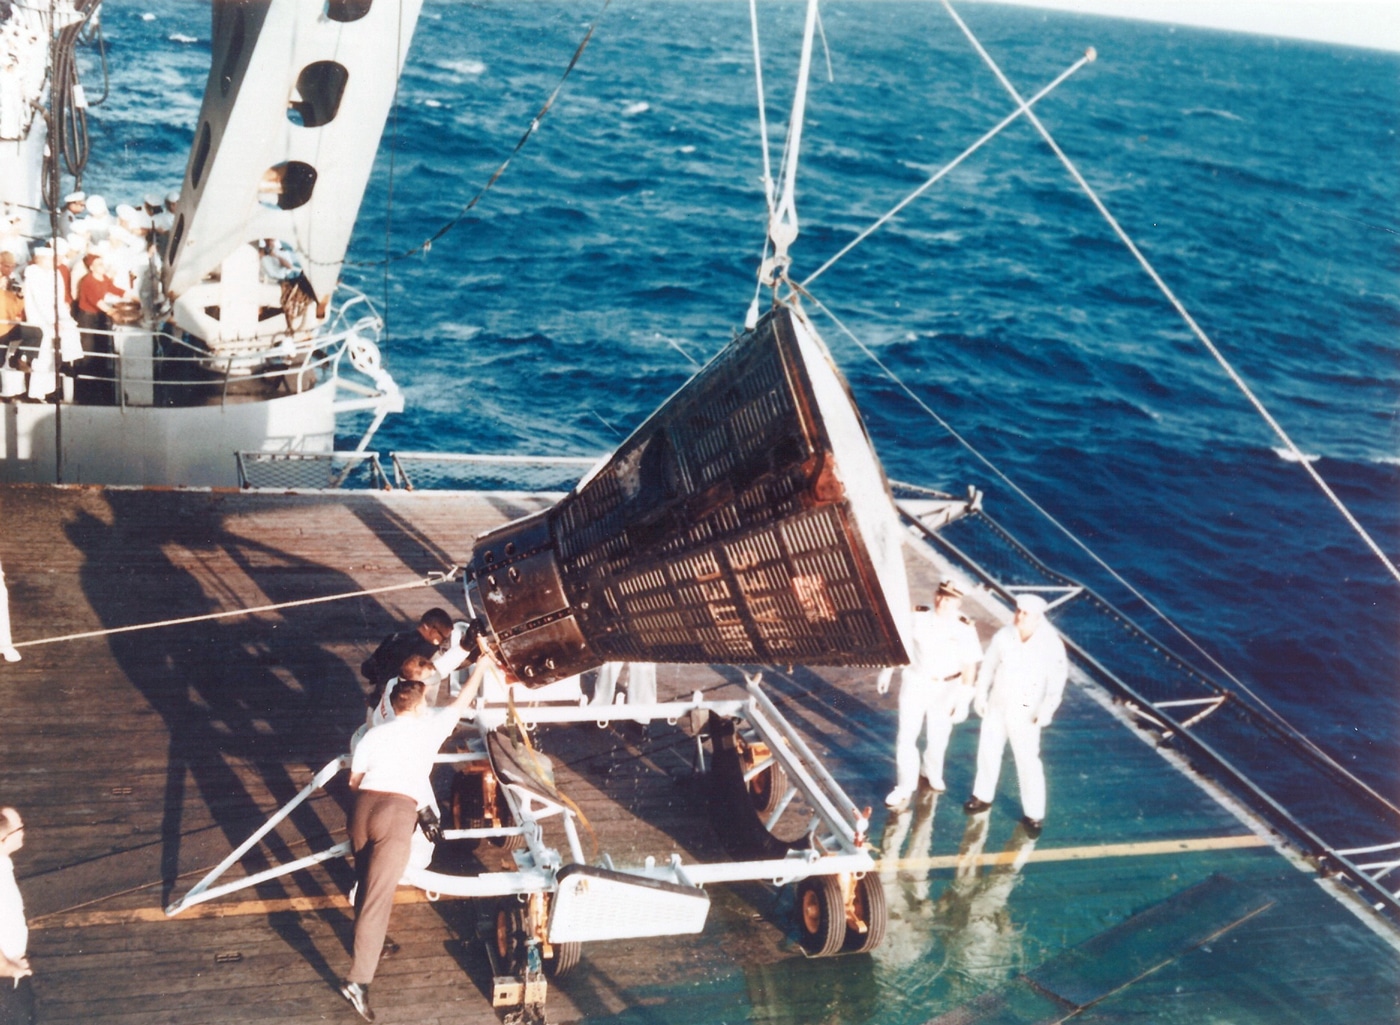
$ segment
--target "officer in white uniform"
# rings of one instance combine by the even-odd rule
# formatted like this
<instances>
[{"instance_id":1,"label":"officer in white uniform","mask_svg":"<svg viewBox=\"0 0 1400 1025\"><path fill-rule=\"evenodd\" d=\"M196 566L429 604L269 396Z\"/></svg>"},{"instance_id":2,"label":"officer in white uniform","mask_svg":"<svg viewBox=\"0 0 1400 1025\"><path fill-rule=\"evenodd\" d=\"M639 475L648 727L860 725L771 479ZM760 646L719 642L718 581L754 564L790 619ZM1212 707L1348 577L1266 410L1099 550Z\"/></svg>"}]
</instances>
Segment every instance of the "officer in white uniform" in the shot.
<instances>
[{"instance_id":1,"label":"officer in white uniform","mask_svg":"<svg viewBox=\"0 0 1400 1025\"><path fill-rule=\"evenodd\" d=\"M921 776L933 791L946 790L943 774L944 760L953 725L965 720L974 692L974 675L982 654L975 626L959 614L962 591L950 580L943 580L936 591L933 609L920 605L913 611L911 663L902 670L896 745L897 778L895 787L886 797L886 805L899 811L907 807ZM884 671L877 682L878 692L884 694L888 688L891 670ZM927 735L920 774L920 758L916 741L926 727Z\"/></svg>"},{"instance_id":2,"label":"officer in white uniform","mask_svg":"<svg viewBox=\"0 0 1400 1025\"><path fill-rule=\"evenodd\" d=\"M1041 596L1027 593L1019 596L1014 621L997 632L988 648L977 681L974 709L983 719L979 740L976 776L972 795L963 808L970 814L986 810L994 799L1005 747L1009 740L1016 765L1023 814L1022 823L1033 838L1039 835L1046 810L1046 785L1040 754L1040 735L1060 705L1067 677L1067 657L1062 639L1045 618L1047 603Z\"/></svg>"}]
</instances>

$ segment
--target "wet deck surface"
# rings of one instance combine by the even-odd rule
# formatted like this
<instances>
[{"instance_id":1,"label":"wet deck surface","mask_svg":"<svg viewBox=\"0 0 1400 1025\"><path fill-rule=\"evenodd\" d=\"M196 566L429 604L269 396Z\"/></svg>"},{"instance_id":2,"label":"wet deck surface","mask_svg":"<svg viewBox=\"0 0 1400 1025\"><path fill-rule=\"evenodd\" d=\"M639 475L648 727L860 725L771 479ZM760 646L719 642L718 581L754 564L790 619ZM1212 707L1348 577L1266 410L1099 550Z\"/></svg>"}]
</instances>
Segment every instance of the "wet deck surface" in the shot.
<instances>
[{"instance_id":1,"label":"wet deck surface","mask_svg":"<svg viewBox=\"0 0 1400 1025\"><path fill-rule=\"evenodd\" d=\"M713 887L709 922L699 936L586 945L581 968L549 991L551 1022L925 1022L957 1011L963 1021L1055 1021L1015 978L1047 964L1064 992L1093 989L1086 976L1138 971L1138 961L1115 966L1113 951L1133 949L1157 967L1078 1013L1085 1022L1379 1023L1400 1020L1398 950L1122 724L1098 696L1074 685L1044 742L1051 804L1045 834L1033 844L1016 827L1015 775L1008 763L998 801L985 821L963 815L977 737L975 722L955 730L945 772L951 789L891 818L878 806L891 781L895 696L876 696L873 671L767 672L770 692L857 803L872 805L891 920L885 943L873 955L809 961L800 953L791 924L791 887ZM24 649L24 662L0 668L0 799L25 813L28 843L15 859L32 926L30 950L43 1023L357 1022L332 985L349 966L348 864L336 862L166 918L161 911L343 748L364 709L357 666L380 638L434 604L461 608L459 586L445 585ZM395 494L273 495L15 487L0 489L1 553L17 642L399 584L466 560L475 533L544 504L532 497ZM579 804L614 860L722 857L686 736L662 723L540 730L564 792ZM403 891L390 930L403 949L383 964L371 994L381 1022L493 1022L488 961L474 935L477 905ZM311 800L279 832L271 857L295 857L343 839L347 796L342 783ZM1183 893L1219 873L1244 906L1270 905L1243 923L1198 943L1186 926L1202 917ZM738 696L736 671L661 667L661 698L693 692ZM1053 960L1117 927L1131 940L1095 949L1093 971ZM1155 926L1131 916L1159 904ZM266 864L266 853L244 860L248 871ZM936 570L916 567L925 587Z\"/></svg>"}]
</instances>

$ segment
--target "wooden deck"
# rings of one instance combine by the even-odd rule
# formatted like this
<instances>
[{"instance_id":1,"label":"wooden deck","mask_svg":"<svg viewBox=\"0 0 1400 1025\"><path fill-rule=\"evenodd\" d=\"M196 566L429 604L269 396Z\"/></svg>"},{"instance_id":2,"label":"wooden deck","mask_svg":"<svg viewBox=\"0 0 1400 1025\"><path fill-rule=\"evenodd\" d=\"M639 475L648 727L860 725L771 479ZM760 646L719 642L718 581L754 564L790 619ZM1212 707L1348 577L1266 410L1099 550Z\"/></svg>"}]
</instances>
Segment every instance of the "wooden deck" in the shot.
<instances>
[{"instance_id":1,"label":"wooden deck","mask_svg":"<svg viewBox=\"0 0 1400 1025\"><path fill-rule=\"evenodd\" d=\"M889 819L878 804L891 783L895 697L875 695L872 671L769 671L769 690L859 804L872 804L891 919L887 941L874 955L813 961L802 957L791 928L791 888L715 887L708 926L697 936L588 945L578 972L550 989L551 1022L928 1022L1219 872L1278 901L1213 944L1173 952L1162 969L1079 1016L1084 1021L1392 1022L1400 1018L1400 962L1393 934L1369 926L1123 725L1100 696L1074 686L1044 743L1052 804L1044 837L1029 846L1017 833L1014 773L1008 765L980 859L958 858L982 841L959 805L970 786L976 725L956 730L948 761L949 793ZM364 709L357 665L380 638L434 604L461 608L460 586L451 583L211 621L25 647L23 663L0 667L0 799L26 815L27 845L15 859L32 926L30 949L43 1023L357 1022L333 986L349 965L348 865L340 861L166 918L162 910L344 748ZM0 546L17 642L402 584L467 560L475 533L543 506L536 496L421 494L281 495L14 486L0 489ZM691 761L692 740L662 723L541 730L560 781L619 864L672 853L709 861L722 856ZM488 962L474 934L477 906L403 890L390 932L403 949L383 964L371 994L381 1022L493 1022ZM347 798L342 782L311 800L244 869L322 849L343 838ZM737 694L738 672L720 667L661 667L660 695ZM936 571L915 564L921 587Z\"/></svg>"}]
</instances>

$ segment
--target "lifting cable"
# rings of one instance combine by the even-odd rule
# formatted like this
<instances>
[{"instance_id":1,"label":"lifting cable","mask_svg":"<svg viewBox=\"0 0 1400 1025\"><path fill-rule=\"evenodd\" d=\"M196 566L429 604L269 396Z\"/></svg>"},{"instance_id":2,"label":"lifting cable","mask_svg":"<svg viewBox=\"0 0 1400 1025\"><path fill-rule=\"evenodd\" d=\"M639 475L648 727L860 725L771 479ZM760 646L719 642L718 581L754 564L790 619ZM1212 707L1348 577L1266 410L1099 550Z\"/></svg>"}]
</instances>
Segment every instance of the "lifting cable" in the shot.
<instances>
[{"instance_id":1,"label":"lifting cable","mask_svg":"<svg viewBox=\"0 0 1400 1025\"><path fill-rule=\"evenodd\" d=\"M1029 114L1032 107L1085 65L1094 61L1097 56L1095 49L1090 47L1083 56L1027 101L1018 101L1019 106L967 148L857 236L800 283L804 288L808 286L863 241L891 220L908 205L948 174L1023 114Z\"/></svg>"},{"instance_id":2,"label":"lifting cable","mask_svg":"<svg viewBox=\"0 0 1400 1025\"><path fill-rule=\"evenodd\" d=\"M453 565L444 571L435 571L410 582L272 604L111 628L60 635L15 643L12 647L21 648L113 635L261 613L417 588L441 586L456 579L463 566Z\"/></svg>"},{"instance_id":3,"label":"lifting cable","mask_svg":"<svg viewBox=\"0 0 1400 1025\"><path fill-rule=\"evenodd\" d=\"M1038 503L921 398L826 306L809 292L794 284L796 290L825 314L836 327L893 383L977 460L1130 593L1249 698L1281 728L1327 764L1386 807L1400 815L1400 807L1359 778L1299 730L1201 645L1163 610L1135 587L1049 511Z\"/></svg>"},{"instance_id":4,"label":"lifting cable","mask_svg":"<svg viewBox=\"0 0 1400 1025\"><path fill-rule=\"evenodd\" d=\"M602 8L579 44L554 89L524 131L511 151L474 196L450 219L423 241L407 250L372 261L344 261L345 266L365 268L383 266L430 250L434 243L458 226L500 178L514 159L533 135L561 93L566 81L575 68L592 37L599 21L612 0L605 0Z\"/></svg>"}]
</instances>

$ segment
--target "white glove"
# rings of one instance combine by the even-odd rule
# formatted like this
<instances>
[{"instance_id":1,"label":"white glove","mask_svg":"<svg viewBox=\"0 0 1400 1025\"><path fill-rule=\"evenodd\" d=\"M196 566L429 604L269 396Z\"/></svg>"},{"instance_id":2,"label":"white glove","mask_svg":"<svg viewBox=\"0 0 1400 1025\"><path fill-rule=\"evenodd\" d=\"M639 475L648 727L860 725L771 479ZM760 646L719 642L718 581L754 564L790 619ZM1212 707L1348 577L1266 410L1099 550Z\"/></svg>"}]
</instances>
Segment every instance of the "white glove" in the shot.
<instances>
[{"instance_id":1,"label":"white glove","mask_svg":"<svg viewBox=\"0 0 1400 1025\"><path fill-rule=\"evenodd\" d=\"M892 667L885 667L879 673L876 684L877 694L882 695L888 693L894 671Z\"/></svg>"}]
</instances>

